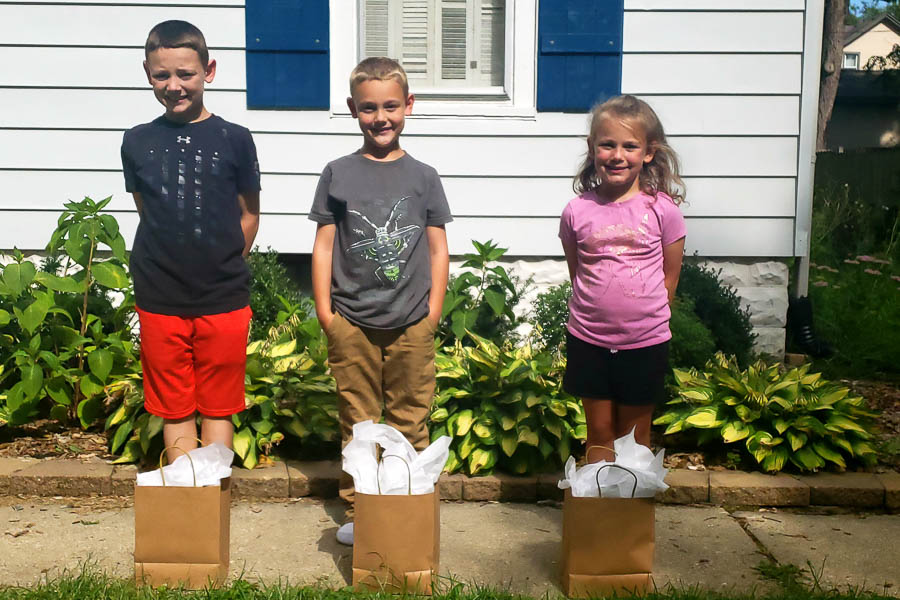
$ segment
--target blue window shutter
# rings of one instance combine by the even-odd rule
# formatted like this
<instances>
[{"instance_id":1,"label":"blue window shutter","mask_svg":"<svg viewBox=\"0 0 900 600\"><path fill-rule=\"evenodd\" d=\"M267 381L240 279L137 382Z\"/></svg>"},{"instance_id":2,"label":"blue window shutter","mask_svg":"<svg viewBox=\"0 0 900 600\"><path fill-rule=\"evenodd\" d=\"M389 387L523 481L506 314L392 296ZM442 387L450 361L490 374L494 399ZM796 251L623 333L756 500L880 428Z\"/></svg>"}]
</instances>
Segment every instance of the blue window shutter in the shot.
<instances>
[{"instance_id":1,"label":"blue window shutter","mask_svg":"<svg viewBox=\"0 0 900 600\"><path fill-rule=\"evenodd\" d=\"M329 109L329 15L328 0L245 0L246 40L247 108L288 108Z\"/></svg>"},{"instance_id":2,"label":"blue window shutter","mask_svg":"<svg viewBox=\"0 0 900 600\"><path fill-rule=\"evenodd\" d=\"M582 112L589 110L596 103L619 94L621 89L621 65L624 0L541 0L539 4L537 80L537 110L543 111Z\"/></svg>"}]
</instances>

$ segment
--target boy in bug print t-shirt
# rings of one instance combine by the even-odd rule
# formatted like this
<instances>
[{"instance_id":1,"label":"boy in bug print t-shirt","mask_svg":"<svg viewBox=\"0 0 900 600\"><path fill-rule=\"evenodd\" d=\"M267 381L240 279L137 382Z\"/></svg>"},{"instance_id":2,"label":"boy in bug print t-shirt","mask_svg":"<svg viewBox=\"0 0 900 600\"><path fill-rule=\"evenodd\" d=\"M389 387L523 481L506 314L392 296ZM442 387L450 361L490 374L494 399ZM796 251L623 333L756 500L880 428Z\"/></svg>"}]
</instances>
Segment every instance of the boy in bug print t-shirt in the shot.
<instances>
[{"instance_id":1,"label":"boy in bug print t-shirt","mask_svg":"<svg viewBox=\"0 0 900 600\"><path fill-rule=\"evenodd\" d=\"M431 406L435 387L434 334L440 318L448 277L449 259L444 225L453 219L436 169L414 159L400 148L399 139L407 115L411 114L414 98L408 91L407 76L399 64L388 58L370 58L361 62L351 74L348 104L363 133L363 147L356 152L328 163L321 176L309 218L318 224L312 259L313 293L319 320L328 338L329 362L337 384L342 443L350 441L353 424L370 419L378 423L384 409L385 422L402 432L416 449L421 450L430 443L426 422ZM353 481L344 473L339 495L351 505L337 539L352 544Z\"/></svg>"}]
</instances>

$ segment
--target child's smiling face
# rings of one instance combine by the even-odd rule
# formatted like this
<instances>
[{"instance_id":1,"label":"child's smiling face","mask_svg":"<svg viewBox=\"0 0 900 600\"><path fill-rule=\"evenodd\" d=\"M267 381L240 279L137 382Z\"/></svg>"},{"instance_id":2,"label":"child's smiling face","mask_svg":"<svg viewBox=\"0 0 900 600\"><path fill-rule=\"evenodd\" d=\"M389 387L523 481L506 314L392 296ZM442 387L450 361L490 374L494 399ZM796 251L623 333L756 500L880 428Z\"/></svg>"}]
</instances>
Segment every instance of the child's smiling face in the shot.
<instances>
[{"instance_id":1,"label":"child's smiling face","mask_svg":"<svg viewBox=\"0 0 900 600\"><path fill-rule=\"evenodd\" d=\"M159 48L149 53L144 63L145 72L157 99L165 108L167 118L177 122L189 122L199 120L208 116L203 104L204 85L213 81L217 64L211 59L207 65L203 64L197 51L187 47L177 48Z\"/></svg>"},{"instance_id":2,"label":"child's smiling face","mask_svg":"<svg viewBox=\"0 0 900 600\"><path fill-rule=\"evenodd\" d=\"M348 105L353 116L357 119L364 138L363 151L377 158L385 158L399 151L399 138L405 123L405 117L412 113L413 99L412 94L405 94L400 83L393 79L379 80L372 79L355 85L352 97L348 99Z\"/></svg>"},{"instance_id":3,"label":"child's smiling face","mask_svg":"<svg viewBox=\"0 0 900 600\"><path fill-rule=\"evenodd\" d=\"M610 115L599 119L588 139L589 153L593 160L594 166L602 187L615 194L617 199L625 200L639 190L639 177L644 165L652 162L654 153L647 143L645 133L639 128Z\"/></svg>"}]
</instances>

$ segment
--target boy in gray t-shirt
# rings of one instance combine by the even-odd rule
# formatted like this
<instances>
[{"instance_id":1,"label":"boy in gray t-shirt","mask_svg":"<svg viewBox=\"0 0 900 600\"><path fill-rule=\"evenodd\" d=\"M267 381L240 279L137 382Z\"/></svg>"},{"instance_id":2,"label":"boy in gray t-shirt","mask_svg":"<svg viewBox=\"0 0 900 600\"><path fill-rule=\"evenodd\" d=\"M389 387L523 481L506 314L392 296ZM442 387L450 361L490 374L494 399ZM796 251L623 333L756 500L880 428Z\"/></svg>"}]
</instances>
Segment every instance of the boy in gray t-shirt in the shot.
<instances>
[{"instance_id":1,"label":"boy in gray t-shirt","mask_svg":"<svg viewBox=\"0 0 900 600\"><path fill-rule=\"evenodd\" d=\"M401 431L414 447L421 451L430 442L426 422L432 404L435 383L434 336L441 314L448 279L449 261L445 224L453 220L437 171L411 157L400 148L399 139L406 115L411 114L414 101L402 66L388 58L368 58L351 72L349 107L363 134L363 146L357 152L330 162L322 172L309 218L319 223L312 256L312 285L318 318L328 338L329 363L337 385L342 443L349 441L354 423L370 419L378 423L384 409L385 422ZM352 544L353 482L343 473L339 495L350 504L347 522L338 530L338 541Z\"/></svg>"}]
</instances>

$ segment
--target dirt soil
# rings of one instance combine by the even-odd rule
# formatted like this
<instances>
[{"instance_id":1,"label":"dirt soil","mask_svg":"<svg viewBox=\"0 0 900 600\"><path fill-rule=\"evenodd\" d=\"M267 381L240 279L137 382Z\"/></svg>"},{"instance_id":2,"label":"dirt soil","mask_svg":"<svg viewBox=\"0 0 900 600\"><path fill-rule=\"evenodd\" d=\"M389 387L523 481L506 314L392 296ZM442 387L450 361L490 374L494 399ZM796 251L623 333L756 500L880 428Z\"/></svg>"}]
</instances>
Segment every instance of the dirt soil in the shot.
<instances>
[{"instance_id":1,"label":"dirt soil","mask_svg":"<svg viewBox=\"0 0 900 600\"><path fill-rule=\"evenodd\" d=\"M69 458L84 459L96 457L106 460L112 460L116 457L109 453L105 434L82 430L78 427L67 427L51 420L40 420L20 428L0 428L0 457ZM879 412L878 422L879 430L876 434L876 444L885 451L879 468L900 470L900 382L889 382L854 380L841 380L853 393L865 397L871 408ZM714 455L691 448L683 447L669 439L663 439L655 432L653 445L670 447L665 459L665 467L698 470L719 470L739 467L723 455Z\"/></svg>"}]
</instances>

